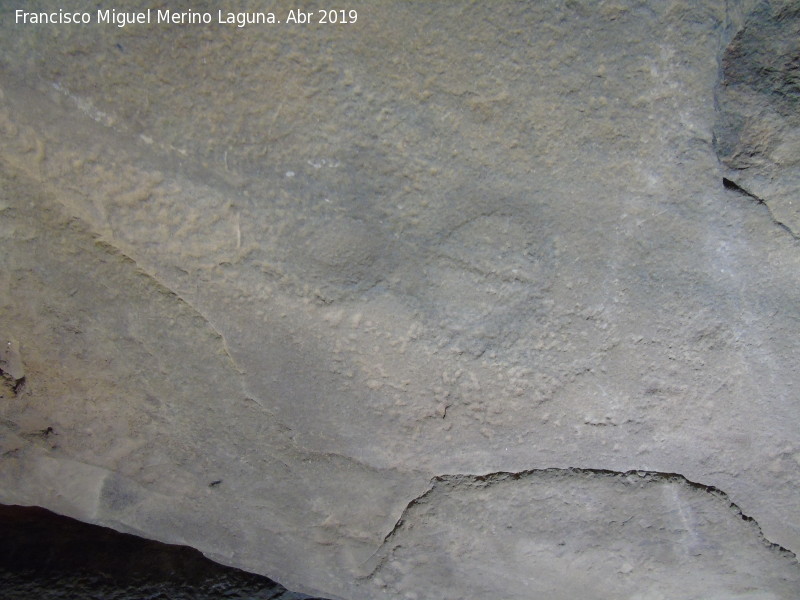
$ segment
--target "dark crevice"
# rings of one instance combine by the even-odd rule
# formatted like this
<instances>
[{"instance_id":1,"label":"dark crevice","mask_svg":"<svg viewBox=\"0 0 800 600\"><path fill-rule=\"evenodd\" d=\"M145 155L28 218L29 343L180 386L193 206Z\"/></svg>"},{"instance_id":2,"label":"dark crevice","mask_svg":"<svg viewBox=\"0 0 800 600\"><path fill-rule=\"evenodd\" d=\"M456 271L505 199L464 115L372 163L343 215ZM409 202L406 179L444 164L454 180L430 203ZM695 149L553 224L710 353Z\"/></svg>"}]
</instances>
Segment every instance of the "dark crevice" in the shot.
<instances>
[{"instance_id":1,"label":"dark crevice","mask_svg":"<svg viewBox=\"0 0 800 600\"><path fill-rule=\"evenodd\" d=\"M743 188L735 182L727 178L723 177L722 181L724 188L735 191L747 196L756 201L760 204L765 204L764 200L760 198L748 191Z\"/></svg>"},{"instance_id":2,"label":"dark crevice","mask_svg":"<svg viewBox=\"0 0 800 600\"><path fill-rule=\"evenodd\" d=\"M747 190L737 183L730 179L723 177L722 182L725 189L733 191L745 196L760 205L763 205L767 210L772 221L778 226L784 230L795 239L800 239L800 237L787 225L775 218L774 214L765 200Z\"/></svg>"},{"instance_id":3,"label":"dark crevice","mask_svg":"<svg viewBox=\"0 0 800 600\"><path fill-rule=\"evenodd\" d=\"M12 388L15 394L16 395L20 394L23 390L25 386L26 381L26 377L22 377L14 381Z\"/></svg>"},{"instance_id":4,"label":"dark crevice","mask_svg":"<svg viewBox=\"0 0 800 600\"><path fill-rule=\"evenodd\" d=\"M279 584L267 578L215 563L193 548L161 543L61 516L41 508L0 505L0 596L5 600L27 600L33 598L68 598L75 600L94 598L113 598L117 600L138 600L142 598L181 600L247 599L252 600L313 600L309 596L289 591Z\"/></svg>"}]
</instances>

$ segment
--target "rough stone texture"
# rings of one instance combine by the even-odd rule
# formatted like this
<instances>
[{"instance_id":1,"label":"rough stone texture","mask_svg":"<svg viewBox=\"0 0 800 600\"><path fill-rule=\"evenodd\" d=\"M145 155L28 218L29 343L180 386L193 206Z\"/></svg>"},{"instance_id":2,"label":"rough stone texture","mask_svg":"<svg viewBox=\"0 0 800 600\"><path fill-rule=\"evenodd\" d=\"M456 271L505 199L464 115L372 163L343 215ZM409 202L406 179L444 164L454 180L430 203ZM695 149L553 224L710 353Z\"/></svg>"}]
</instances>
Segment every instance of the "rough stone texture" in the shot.
<instances>
[{"instance_id":1,"label":"rough stone texture","mask_svg":"<svg viewBox=\"0 0 800 600\"><path fill-rule=\"evenodd\" d=\"M752 100L725 99L736 49L797 5L712 1L356 3L360 19L352 26L19 27L4 8L0 28L0 254L0 331L5 378L0 410L0 502L38 505L94 523L200 549L215 560L268 575L297 591L350 599L484 597L525 598L796 598L800 592L800 495L800 369L800 243L776 207L787 205L730 175L720 122ZM791 158L770 175L791 185ZM761 92L765 112L777 101ZM765 199L766 207L731 186Z\"/></svg>"},{"instance_id":2,"label":"rough stone texture","mask_svg":"<svg viewBox=\"0 0 800 600\"><path fill-rule=\"evenodd\" d=\"M720 111L715 130L717 151L728 172L728 179L741 189L766 203L776 221L789 229L796 238L800 233L800 108L800 6L795 2L760 3L722 55L722 73L717 95Z\"/></svg>"},{"instance_id":3,"label":"rough stone texture","mask_svg":"<svg viewBox=\"0 0 800 600\"><path fill-rule=\"evenodd\" d=\"M370 580L387 588L392 598L407 590L427 589L430 581L456 579L461 587L439 591L442 599L463 599L465 588L473 598L496 597L502 580L504 593L515 598L569 597L578 598L687 598L776 597L764 593L765 589L789 598L796 592L794 557L785 551L784 561L776 560L777 548L764 544L756 527L717 490L692 483L677 475L631 472L623 474L606 471L548 469L534 472L493 474L485 476L448 476L435 478L429 491L412 503L375 558ZM421 557L417 550L420 538L424 539L430 551ZM752 592L740 596L735 590ZM741 542L731 545L733 536Z\"/></svg>"}]
</instances>

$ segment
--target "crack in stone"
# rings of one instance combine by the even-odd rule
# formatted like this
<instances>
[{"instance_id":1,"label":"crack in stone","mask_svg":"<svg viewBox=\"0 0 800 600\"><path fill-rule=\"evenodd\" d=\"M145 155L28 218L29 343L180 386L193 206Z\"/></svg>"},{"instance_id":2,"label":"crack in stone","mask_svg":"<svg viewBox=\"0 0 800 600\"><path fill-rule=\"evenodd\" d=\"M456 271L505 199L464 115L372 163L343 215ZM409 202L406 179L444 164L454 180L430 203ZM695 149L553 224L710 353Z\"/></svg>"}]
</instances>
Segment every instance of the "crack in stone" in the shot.
<instances>
[{"instance_id":1,"label":"crack in stone","mask_svg":"<svg viewBox=\"0 0 800 600\"><path fill-rule=\"evenodd\" d=\"M756 203L765 207L769 214L772 221L787 232L791 236L796 240L800 240L800 236L784 223L776 218L768 203L763 199L743 187L738 183L726 177L722 177L722 182L725 189L731 190L739 193L749 198Z\"/></svg>"},{"instance_id":2,"label":"crack in stone","mask_svg":"<svg viewBox=\"0 0 800 600\"><path fill-rule=\"evenodd\" d=\"M616 471L607 469L585 468L553 468L533 469L514 472L501 471L484 474L448 474L433 476L426 491L414 498L407 504L394 526L386 535L382 543L361 566L365 565L381 552L398 533L406 522L409 511L431 494L439 483L454 485L465 484L472 487L487 488L505 481L517 481L529 477L549 474L566 475L585 475L598 477L621 478L636 476L648 482L676 482L689 488L710 494L728 503L730 509L742 520L754 527L762 543L771 550L785 555L793 560L798 561L797 555L790 550L766 538L761 527L755 519L744 513L740 507L723 491L716 487L692 481L678 473L641 470ZM363 581L372 578L388 559L388 554L381 557L369 573L358 578Z\"/></svg>"},{"instance_id":3,"label":"crack in stone","mask_svg":"<svg viewBox=\"0 0 800 600\"><path fill-rule=\"evenodd\" d=\"M379 547L365 560L358 567L362 567L373 560L396 534L405 522L405 517L413 506L423 501L435 488L435 484L441 477L435 476L430 481L427 489L421 494L411 500L403 510L400 516L390 531L385 536ZM387 556L382 556L368 574L357 577L358 580L367 580L373 577L377 571L381 568L388 558Z\"/></svg>"}]
</instances>

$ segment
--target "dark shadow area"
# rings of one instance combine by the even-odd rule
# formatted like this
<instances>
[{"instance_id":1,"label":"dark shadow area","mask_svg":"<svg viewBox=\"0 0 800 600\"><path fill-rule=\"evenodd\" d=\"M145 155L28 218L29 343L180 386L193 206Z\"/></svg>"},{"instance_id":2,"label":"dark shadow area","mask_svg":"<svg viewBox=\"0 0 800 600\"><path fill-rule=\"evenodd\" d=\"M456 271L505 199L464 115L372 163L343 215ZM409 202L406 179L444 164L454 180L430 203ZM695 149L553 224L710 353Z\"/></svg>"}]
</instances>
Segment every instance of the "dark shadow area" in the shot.
<instances>
[{"instance_id":1,"label":"dark shadow area","mask_svg":"<svg viewBox=\"0 0 800 600\"><path fill-rule=\"evenodd\" d=\"M744 189L734 181L730 179L723 177L722 179L723 187L726 189L738 192L747 196L755 200L760 204L764 204L764 201L759 198L751 193Z\"/></svg>"},{"instance_id":2,"label":"dark shadow area","mask_svg":"<svg viewBox=\"0 0 800 600\"><path fill-rule=\"evenodd\" d=\"M57 515L42 508L0 505L0 596L4 600L94 599L111 600L195 600L238 599L261 600L309 600L309 596L291 592L272 580L212 562L196 550L185 546L168 545Z\"/></svg>"}]
</instances>

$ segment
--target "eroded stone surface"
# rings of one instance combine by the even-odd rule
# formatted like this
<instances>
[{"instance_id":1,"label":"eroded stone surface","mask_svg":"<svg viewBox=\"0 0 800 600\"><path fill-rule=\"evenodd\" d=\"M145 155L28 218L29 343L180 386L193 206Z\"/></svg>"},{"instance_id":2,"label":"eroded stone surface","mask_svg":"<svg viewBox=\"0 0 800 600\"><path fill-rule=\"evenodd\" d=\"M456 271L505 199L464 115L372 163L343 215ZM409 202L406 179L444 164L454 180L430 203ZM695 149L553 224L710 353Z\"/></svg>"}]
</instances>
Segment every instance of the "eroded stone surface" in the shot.
<instances>
[{"instance_id":1,"label":"eroded stone surface","mask_svg":"<svg viewBox=\"0 0 800 600\"><path fill-rule=\"evenodd\" d=\"M19 28L4 18L0 38L0 243L7 267L0 272L0 336L17 341L25 372L24 389L2 388L0 501L41 505L78 518L201 549L212 558L267 575L298 591L357 599L384 593L437 597L473 594L450 569L385 578L370 570L404 513L403 551L421 563L444 565L422 516L407 507L443 474L521 473L545 468L669 472L720 490L761 528L766 539L795 552L800 549L798 369L800 257L796 238L775 224L767 208L724 186L713 141L718 58L751 13L749 4L698 2L436 4L364 3L354 27L269 29L208 27L116 28ZM764 567L754 588L765 597L792 598L799 570L749 526L738 526L725 503L670 482L627 495L627 486L564 472L547 497L584 488L604 508L617 499L640 521L654 519L668 529L670 557L692 552L691 540L711 538L713 549L748 548L741 561ZM485 500L454 486L435 486L439 506L459 505L459 517L445 528L464 548L462 570L480 561L498 566L492 544L462 523L518 510L522 522L553 512L552 534L576 541L569 556L598 573L597 598L630 590L589 545L584 516L534 498L508 508L505 491L528 499L533 481L499 485ZM698 589L672 585L669 560L653 557L647 585L668 598L744 594L742 579L726 575L731 563L711 556L698 561ZM507 597L525 597L520 572L541 572L560 555L541 548L493 570L496 581L517 577ZM600 546L619 535L605 509L598 511ZM531 528L518 542L537 545L543 533ZM689 522L669 520L688 506L697 508Z\"/></svg>"},{"instance_id":2,"label":"eroded stone surface","mask_svg":"<svg viewBox=\"0 0 800 600\"><path fill-rule=\"evenodd\" d=\"M720 112L715 129L717 151L728 170L728 177L740 187L767 204L776 221L784 225L797 237L800 232L800 114L800 8L796 2L761 3L747 19L722 56L722 75L717 94Z\"/></svg>"},{"instance_id":3,"label":"eroded stone surface","mask_svg":"<svg viewBox=\"0 0 800 600\"><path fill-rule=\"evenodd\" d=\"M409 589L424 589L429 581L454 578L475 597L538 598L543 596L593 598L653 598L652 589L666 598L738 598L737 590L758 590L758 598L792 597L797 585L795 556L766 542L755 524L745 516L718 490L695 484L678 475L637 472L620 473L575 469L569 470L549 469L519 473L499 473L482 476L444 476L433 479L430 490L410 504L396 527L370 562L369 582L378 582L387 598L394 598ZM461 589L442 590L442 598L462 598ZM715 590L710 590L707 581L714 580ZM735 536L746 543L731 543Z\"/></svg>"}]
</instances>

